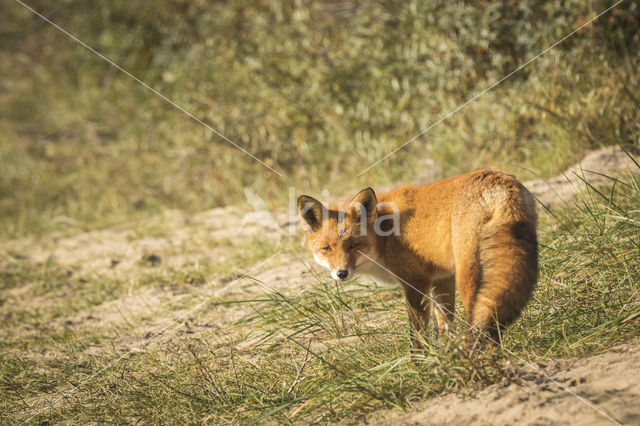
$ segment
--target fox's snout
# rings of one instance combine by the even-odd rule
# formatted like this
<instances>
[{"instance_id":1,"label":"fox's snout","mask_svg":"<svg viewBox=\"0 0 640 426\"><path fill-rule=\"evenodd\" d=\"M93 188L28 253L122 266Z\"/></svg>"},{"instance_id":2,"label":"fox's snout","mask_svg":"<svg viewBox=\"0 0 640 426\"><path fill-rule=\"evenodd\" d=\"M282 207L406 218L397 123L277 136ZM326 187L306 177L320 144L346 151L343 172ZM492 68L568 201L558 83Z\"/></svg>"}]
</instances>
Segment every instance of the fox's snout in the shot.
<instances>
[{"instance_id":1,"label":"fox's snout","mask_svg":"<svg viewBox=\"0 0 640 426\"><path fill-rule=\"evenodd\" d=\"M325 267L329 271L332 278L336 280L347 280L351 276L353 272L352 268L347 265L342 264L341 267L335 267L331 263L326 257L315 254L314 259L318 265Z\"/></svg>"},{"instance_id":2,"label":"fox's snout","mask_svg":"<svg viewBox=\"0 0 640 426\"><path fill-rule=\"evenodd\" d=\"M351 272L347 269L338 269L340 270L331 271L331 274L334 279L345 280L349 277L350 273Z\"/></svg>"}]
</instances>

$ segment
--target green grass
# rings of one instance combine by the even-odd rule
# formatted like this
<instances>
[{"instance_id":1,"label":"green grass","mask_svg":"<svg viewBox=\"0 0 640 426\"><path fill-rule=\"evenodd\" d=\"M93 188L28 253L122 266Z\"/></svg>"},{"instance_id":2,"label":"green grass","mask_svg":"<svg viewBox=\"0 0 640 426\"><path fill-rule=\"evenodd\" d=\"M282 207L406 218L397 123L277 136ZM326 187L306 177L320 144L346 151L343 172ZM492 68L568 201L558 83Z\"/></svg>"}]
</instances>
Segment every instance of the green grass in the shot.
<instances>
[{"instance_id":1,"label":"green grass","mask_svg":"<svg viewBox=\"0 0 640 426\"><path fill-rule=\"evenodd\" d=\"M76 333L66 330L28 336L5 333L0 367L6 419L23 420L45 407L33 422L77 421L146 422L322 422L350 419L358 422L380 409L406 409L418 401L450 391L473 392L499 380L509 380L518 365L551 357L582 356L598 353L640 334L640 261L640 191L637 175L625 181L611 180L584 193L579 208L566 208L544 217L540 226L540 283L522 316L504 335L504 349L493 353L469 352L463 341L464 324L457 318L455 334L438 342L433 335L426 336L424 352L410 353L408 326L400 289L356 280L340 285L321 276L310 277L306 286L290 294L276 289L277 284L246 279L261 290L255 295L214 298L175 327L176 333L145 346L141 351L124 352L108 348L114 333L101 329ZM203 300L193 295L174 307L176 314ZM71 391L52 408L46 408L64 390ZM86 348L94 344L103 349L88 355ZM33 282L48 281L36 273ZM175 278L170 275L158 280L166 283ZM258 250L255 259L267 257Z\"/></svg>"}]
</instances>

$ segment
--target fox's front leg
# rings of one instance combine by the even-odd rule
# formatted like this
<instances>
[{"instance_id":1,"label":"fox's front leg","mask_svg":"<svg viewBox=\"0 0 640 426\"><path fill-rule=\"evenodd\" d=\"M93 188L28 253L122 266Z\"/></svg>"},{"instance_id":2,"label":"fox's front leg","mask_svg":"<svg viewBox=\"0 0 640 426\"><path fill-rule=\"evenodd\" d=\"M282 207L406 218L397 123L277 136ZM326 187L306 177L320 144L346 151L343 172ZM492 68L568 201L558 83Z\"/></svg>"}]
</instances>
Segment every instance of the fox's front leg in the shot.
<instances>
[{"instance_id":1,"label":"fox's front leg","mask_svg":"<svg viewBox=\"0 0 640 426\"><path fill-rule=\"evenodd\" d=\"M413 349L420 349L423 347L419 340L425 337L425 333L429 325L431 304L430 300L424 298L425 294L428 294L428 288L427 291L422 291L420 287L412 288L414 287L404 286L405 294L407 302L407 307L411 328L411 340Z\"/></svg>"}]
</instances>

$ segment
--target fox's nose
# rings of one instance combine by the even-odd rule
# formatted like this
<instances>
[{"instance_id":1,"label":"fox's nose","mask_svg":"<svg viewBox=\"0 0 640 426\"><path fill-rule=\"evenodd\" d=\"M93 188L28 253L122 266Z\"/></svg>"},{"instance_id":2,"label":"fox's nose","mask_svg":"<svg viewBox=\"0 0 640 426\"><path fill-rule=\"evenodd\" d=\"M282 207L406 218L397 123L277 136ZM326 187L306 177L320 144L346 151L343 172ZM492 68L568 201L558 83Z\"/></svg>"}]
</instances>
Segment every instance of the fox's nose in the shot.
<instances>
[{"instance_id":1,"label":"fox's nose","mask_svg":"<svg viewBox=\"0 0 640 426\"><path fill-rule=\"evenodd\" d=\"M344 269L342 270L338 270L336 273L337 277L342 280L346 279L348 275L348 270Z\"/></svg>"}]
</instances>

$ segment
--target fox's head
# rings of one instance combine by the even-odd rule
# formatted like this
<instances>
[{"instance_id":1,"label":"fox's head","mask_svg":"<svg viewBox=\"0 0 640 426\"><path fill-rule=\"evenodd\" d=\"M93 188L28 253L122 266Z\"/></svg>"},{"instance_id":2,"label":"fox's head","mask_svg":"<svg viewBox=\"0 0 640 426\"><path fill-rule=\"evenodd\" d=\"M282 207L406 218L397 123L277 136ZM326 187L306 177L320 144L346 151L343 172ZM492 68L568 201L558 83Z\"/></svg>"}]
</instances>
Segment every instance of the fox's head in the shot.
<instances>
[{"instance_id":1,"label":"fox's head","mask_svg":"<svg viewBox=\"0 0 640 426\"><path fill-rule=\"evenodd\" d=\"M377 215L377 198L372 188L366 188L358 193L351 201L338 203L327 208L314 198L304 195L300 196L297 201L298 212L302 226L307 236L307 242L316 262L330 271L332 277L337 280L345 280L352 277L357 268L371 259L377 257L377 242L374 226Z\"/></svg>"}]
</instances>

